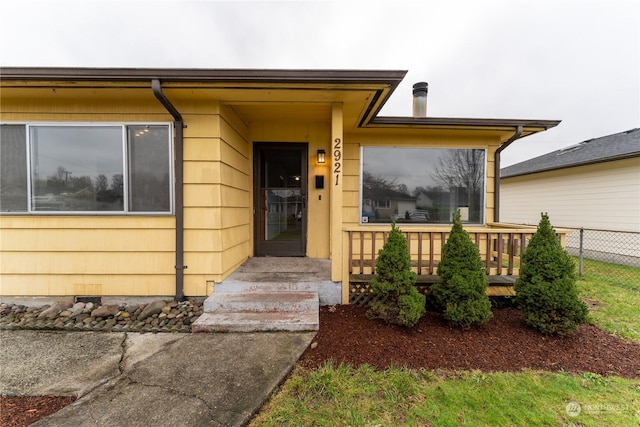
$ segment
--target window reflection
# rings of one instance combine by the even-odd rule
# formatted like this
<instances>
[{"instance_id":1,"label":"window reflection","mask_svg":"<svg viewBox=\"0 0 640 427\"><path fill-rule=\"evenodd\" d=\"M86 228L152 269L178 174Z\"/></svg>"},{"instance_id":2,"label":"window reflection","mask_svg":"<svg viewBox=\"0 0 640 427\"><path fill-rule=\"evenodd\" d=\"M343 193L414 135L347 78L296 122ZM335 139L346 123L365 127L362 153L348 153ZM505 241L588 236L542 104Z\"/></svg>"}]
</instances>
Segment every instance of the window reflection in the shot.
<instances>
[{"instance_id":1,"label":"window reflection","mask_svg":"<svg viewBox=\"0 0 640 427\"><path fill-rule=\"evenodd\" d=\"M66 124L62 125L46 124L3 124L1 128L0 151L0 212L131 212L142 213L171 212L172 195L171 154L171 127L166 124L144 125L118 125L114 124L92 125Z\"/></svg>"},{"instance_id":2,"label":"window reflection","mask_svg":"<svg viewBox=\"0 0 640 427\"><path fill-rule=\"evenodd\" d=\"M401 223L425 223L450 224L453 212L460 208L463 221L480 224L484 222L485 162L485 149L410 148L392 147L363 147L362 155L361 223L387 223L394 221Z\"/></svg>"},{"instance_id":3,"label":"window reflection","mask_svg":"<svg viewBox=\"0 0 640 427\"><path fill-rule=\"evenodd\" d=\"M113 126L69 127L46 126L31 127L31 149L32 211L123 211L123 167L122 128Z\"/></svg>"},{"instance_id":4,"label":"window reflection","mask_svg":"<svg viewBox=\"0 0 640 427\"><path fill-rule=\"evenodd\" d=\"M130 185L129 202L131 211L142 211L153 212L170 210L170 176L168 166L170 162L169 143L169 128L165 126L157 126L146 125L142 126L128 126L128 130Z\"/></svg>"},{"instance_id":5,"label":"window reflection","mask_svg":"<svg viewBox=\"0 0 640 427\"><path fill-rule=\"evenodd\" d=\"M26 157L26 131L24 125L2 125L0 133L0 210L4 212L19 212L27 210L27 180Z\"/></svg>"}]
</instances>

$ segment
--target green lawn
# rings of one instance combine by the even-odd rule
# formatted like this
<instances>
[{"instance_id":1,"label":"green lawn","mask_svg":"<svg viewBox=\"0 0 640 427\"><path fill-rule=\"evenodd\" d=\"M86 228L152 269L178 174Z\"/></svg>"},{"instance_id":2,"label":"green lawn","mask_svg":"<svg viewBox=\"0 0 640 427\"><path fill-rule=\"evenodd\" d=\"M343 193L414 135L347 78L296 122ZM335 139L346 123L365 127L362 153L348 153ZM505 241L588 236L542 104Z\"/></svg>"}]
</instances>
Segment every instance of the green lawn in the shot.
<instances>
[{"instance_id":1,"label":"green lawn","mask_svg":"<svg viewBox=\"0 0 640 427\"><path fill-rule=\"evenodd\" d=\"M376 371L367 365L356 368L342 365L336 366L328 364L314 371L297 368L281 390L253 422L252 426L415 426L546 426L601 425L631 426L640 424L640 380L602 377L594 374L579 375L531 371L522 373L441 372L394 369ZM573 401L579 403L581 413L569 415L567 408L574 409Z\"/></svg>"},{"instance_id":2,"label":"green lawn","mask_svg":"<svg viewBox=\"0 0 640 427\"><path fill-rule=\"evenodd\" d=\"M593 261L585 260L585 273L577 282L581 297L589 304L591 321L597 326L604 330L623 338L640 342L640 269Z\"/></svg>"},{"instance_id":3,"label":"green lawn","mask_svg":"<svg viewBox=\"0 0 640 427\"><path fill-rule=\"evenodd\" d=\"M253 422L252 426L439 426L581 426L604 425L627 426L640 425L640 380L606 377L590 373L577 374L530 371L515 373L500 373L433 371L392 368L382 371L377 371L367 366L355 367L327 364L313 371L297 367L288 380ZM593 268L577 282L582 296L592 306L591 321L600 328L627 339L640 341L640 271L608 264L594 272ZM630 274L621 279L616 273L619 268Z\"/></svg>"}]
</instances>

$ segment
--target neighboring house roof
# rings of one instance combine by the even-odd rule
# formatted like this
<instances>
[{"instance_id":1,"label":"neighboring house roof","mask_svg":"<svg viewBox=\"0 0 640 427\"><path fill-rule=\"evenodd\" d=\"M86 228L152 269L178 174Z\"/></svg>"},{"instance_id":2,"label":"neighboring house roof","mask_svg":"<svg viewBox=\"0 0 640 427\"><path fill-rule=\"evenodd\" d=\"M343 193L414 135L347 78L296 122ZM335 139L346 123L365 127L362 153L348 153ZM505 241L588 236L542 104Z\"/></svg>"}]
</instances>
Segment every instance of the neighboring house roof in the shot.
<instances>
[{"instance_id":1,"label":"neighboring house roof","mask_svg":"<svg viewBox=\"0 0 640 427\"><path fill-rule=\"evenodd\" d=\"M369 199L384 200L412 200L410 201L416 200L416 198L408 194L398 191L390 189L380 190L367 192L364 196Z\"/></svg>"},{"instance_id":2,"label":"neighboring house roof","mask_svg":"<svg viewBox=\"0 0 640 427\"><path fill-rule=\"evenodd\" d=\"M501 169L501 178L505 178L553 170L636 157L640 157L640 128L634 129L598 138L590 139L579 143L529 160Z\"/></svg>"}]
</instances>

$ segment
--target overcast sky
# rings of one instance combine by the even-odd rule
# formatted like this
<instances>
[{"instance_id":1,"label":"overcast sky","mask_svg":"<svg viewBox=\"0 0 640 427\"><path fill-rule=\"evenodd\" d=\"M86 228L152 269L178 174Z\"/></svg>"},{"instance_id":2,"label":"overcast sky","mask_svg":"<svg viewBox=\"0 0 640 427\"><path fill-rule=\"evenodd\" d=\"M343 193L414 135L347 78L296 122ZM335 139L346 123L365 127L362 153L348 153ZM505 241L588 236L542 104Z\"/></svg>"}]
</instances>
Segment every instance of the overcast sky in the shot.
<instances>
[{"instance_id":1,"label":"overcast sky","mask_svg":"<svg viewBox=\"0 0 640 427\"><path fill-rule=\"evenodd\" d=\"M471 117L563 120L560 126L538 135L521 139L503 152L503 167L588 139L640 127L640 2L633 0L503 0L344 1L324 2L292 1L115 1L0 0L0 62L2 66L237 68L363 69L408 70L407 76L380 114L398 116L411 116L411 84L420 81L429 82L428 115L442 117Z\"/></svg>"}]
</instances>

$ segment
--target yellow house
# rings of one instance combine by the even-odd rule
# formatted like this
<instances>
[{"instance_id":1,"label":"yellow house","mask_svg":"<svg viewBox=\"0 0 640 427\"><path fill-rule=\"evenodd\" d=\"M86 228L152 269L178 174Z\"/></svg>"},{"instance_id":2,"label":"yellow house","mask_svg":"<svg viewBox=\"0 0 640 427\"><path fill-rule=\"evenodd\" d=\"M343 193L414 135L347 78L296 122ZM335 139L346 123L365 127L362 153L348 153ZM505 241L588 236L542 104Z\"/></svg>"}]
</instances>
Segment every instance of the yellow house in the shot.
<instances>
[{"instance_id":1,"label":"yellow house","mask_svg":"<svg viewBox=\"0 0 640 427\"><path fill-rule=\"evenodd\" d=\"M517 256L534 229L499 223L499 184L500 152L515 140L556 126L560 121L429 117L426 113L426 83L414 84L414 117L382 117L377 114L403 78L405 71L339 70L139 69L1 68L0 298L101 296L182 298L205 296L251 257L301 257L326 261L327 274L340 292L325 303L350 303L363 288L349 286L373 272L376 256L394 219L408 235L414 267L422 277L433 276L453 211L460 208L468 229L481 250L490 277L517 276Z\"/></svg>"}]
</instances>

